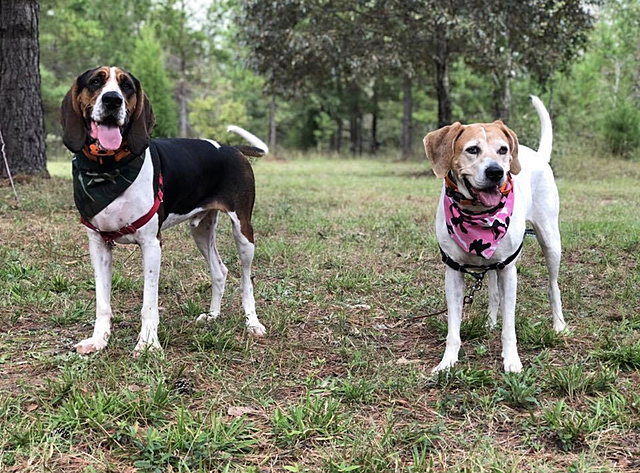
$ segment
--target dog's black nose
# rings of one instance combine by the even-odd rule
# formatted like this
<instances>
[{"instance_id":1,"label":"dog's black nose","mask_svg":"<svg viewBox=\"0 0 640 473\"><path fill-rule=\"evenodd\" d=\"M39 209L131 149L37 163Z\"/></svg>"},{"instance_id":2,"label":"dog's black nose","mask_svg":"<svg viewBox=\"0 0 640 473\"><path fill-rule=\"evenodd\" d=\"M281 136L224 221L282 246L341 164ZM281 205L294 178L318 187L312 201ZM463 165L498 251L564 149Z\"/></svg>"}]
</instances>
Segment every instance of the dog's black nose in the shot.
<instances>
[{"instance_id":1,"label":"dog's black nose","mask_svg":"<svg viewBox=\"0 0 640 473\"><path fill-rule=\"evenodd\" d=\"M107 92L103 94L102 99L103 106L108 109L113 109L118 108L121 106L123 99L121 95L117 92L111 91L112 92Z\"/></svg>"},{"instance_id":2,"label":"dog's black nose","mask_svg":"<svg viewBox=\"0 0 640 473\"><path fill-rule=\"evenodd\" d=\"M489 165L485 170L485 176L490 180L496 182L500 181L503 177L504 176L504 172L502 168L500 166L496 165Z\"/></svg>"}]
</instances>

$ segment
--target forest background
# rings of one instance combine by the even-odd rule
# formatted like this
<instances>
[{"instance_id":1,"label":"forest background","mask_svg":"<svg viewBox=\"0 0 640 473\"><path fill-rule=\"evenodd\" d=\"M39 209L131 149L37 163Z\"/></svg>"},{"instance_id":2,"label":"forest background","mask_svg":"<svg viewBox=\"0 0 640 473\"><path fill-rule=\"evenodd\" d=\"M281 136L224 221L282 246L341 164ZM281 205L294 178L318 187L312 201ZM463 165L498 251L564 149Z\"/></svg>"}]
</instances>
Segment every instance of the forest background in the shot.
<instances>
[{"instance_id":1,"label":"forest background","mask_svg":"<svg viewBox=\"0 0 640 473\"><path fill-rule=\"evenodd\" d=\"M60 142L59 106L75 77L87 69L106 64L122 66L140 79L157 113L155 136L184 136L212 138L223 142L232 139L225 131L226 124L237 124L264 138L281 157L313 152L345 155L373 154L395 158L424 157L421 140L425 133L451 121L474 122L501 118L518 131L520 141L535 147L539 126L528 100L529 93L539 95L550 109L555 127L556 153L618 154L629 160L640 156L640 4L634 0L613 0L601 2L561 1L520 1L482 2L449 0L401 1L284 0L276 2L224 0L202 1L170 0L110 1L108 7L96 0L42 0L40 7L40 59L48 159L68 155Z\"/></svg>"}]
</instances>

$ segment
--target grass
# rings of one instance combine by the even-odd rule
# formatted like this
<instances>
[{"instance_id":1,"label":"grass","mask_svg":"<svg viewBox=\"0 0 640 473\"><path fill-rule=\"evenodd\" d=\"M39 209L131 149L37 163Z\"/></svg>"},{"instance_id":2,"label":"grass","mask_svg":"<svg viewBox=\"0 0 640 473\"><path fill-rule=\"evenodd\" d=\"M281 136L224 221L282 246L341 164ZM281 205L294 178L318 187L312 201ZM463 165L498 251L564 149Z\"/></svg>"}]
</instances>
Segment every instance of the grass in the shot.
<instances>
[{"instance_id":1,"label":"grass","mask_svg":"<svg viewBox=\"0 0 640 473\"><path fill-rule=\"evenodd\" d=\"M444 308L443 272L432 227L441 183L431 176L426 163L313 158L288 161L263 161L256 163L257 199L254 217L257 245L253 275L258 312L269 333L262 339L250 338L244 330L239 288L239 272L229 225L222 220L219 242L229 273L221 318L207 328L193 323L211 299L208 271L184 225L164 233L160 289L161 323L159 335L165 353L133 357L142 299L141 255L136 247L118 246L114 253L114 332L107 351L88 358L69 352L74 343L91 333L95 309L93 277L83 228L78 223L73 203L69 162L49 163L52 180L35 180L17 186L24 208L17 210L9 187L0 190L0 471L113 472L473 472L638 471L640 467L640 394L640 276L637 259L640 252L640 163L565 155L554 162L562 202L561 225L564 250L560 281L569 333L558 335L552 332L543 258L533 239L528 239L519 267L518 322L519 347L525 368L522 374L502 374L500 331L486 329L486 290L481 291L463 320L463 345L458 366L446 373L430 374L443 352L447 324L440 318L411 319Z\"/></svg>"}]
</instances>

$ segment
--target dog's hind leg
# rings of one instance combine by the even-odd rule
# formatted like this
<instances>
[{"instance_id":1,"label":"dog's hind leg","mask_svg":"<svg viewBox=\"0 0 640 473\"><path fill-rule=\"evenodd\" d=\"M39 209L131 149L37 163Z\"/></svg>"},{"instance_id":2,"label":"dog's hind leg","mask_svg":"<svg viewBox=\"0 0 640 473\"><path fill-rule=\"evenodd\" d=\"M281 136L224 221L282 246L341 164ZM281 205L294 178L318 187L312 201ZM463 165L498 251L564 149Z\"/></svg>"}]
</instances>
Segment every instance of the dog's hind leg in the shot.
<instances>
[{"instance_id":1,"label":"dog's hind leg","mask_svg":"<svg viewBox=\"0 0 640 473\"><path fill-rule=\"evenodd\" d=\"M219 210L210 210L203 217L191 219L190 230L198 248L207 262L210 272L212 284L212 294L209 312L200 315L197 320L202 321L214 320L220 315L221 309L221 301L224 293L226 278L228 271L221 258L217 250L216 237L216 232L219 214Z\"/></svg>"},{"instance_id":2,"label":"dog's hind leg","mask_svg":"<svg viewBox=\"0 0 640 473\"><path fill-rule=\"evenodd\" d=\"M112 275L112 250L105 242L102 237L92 230L87 230L89 242L91 260L95 276L96 308L96 320L92 337L84 340L75 345L75 351L81 354L87 354L99 351L106 347L111 333L111 322L112 312L110 299Z\"/></svg>"},{"instance_id":3,"label":"dog's hind leg","mask_svg":"<svg viewBox=\"0 0 640 473\"><path fill-rule=\"evenodd\" d=\"M496 271L494 270L487 273L488 281L488 319L487 324L490 329L494 329L497 324L497 317L500 306L500 297L498 285L498 279Z\"/></svg>"},{"instance_id":4,"label":"dog's hind leg","mask_svg":"<svg viewBox=\"0 0 640 473\"><path fill-rule=\"evenodd\" d=\"M563 315L560 291L558 285L558 278L561 254L561 240L559 231L557 218L545 218L537 222L532 222L536 233L537 239L542 249L549 275L548 290L548 295L551 307L553 320L553 327L556 332L561 332L567 327Z\"/></svg>"},{"instance_id":5,"label":"dog's hind leg","mask_svg":"<svg viewBox=\"0 0 640 473\"><path fill-rule=\"evenodd\" d=\"M238 213L234 212L229 212L228 214L232 222L232 228L234 237L242 268L241 284L242 288L242 301L245 314L247 328L253 335L262 336L266 333L266 329L260 322L256 314L255 301L253 293L253 287L251 279L251 268L255 247L253 241L253 229L250 220L250 212L246 212L239 209Z\"/></svg>"}]
</instances>

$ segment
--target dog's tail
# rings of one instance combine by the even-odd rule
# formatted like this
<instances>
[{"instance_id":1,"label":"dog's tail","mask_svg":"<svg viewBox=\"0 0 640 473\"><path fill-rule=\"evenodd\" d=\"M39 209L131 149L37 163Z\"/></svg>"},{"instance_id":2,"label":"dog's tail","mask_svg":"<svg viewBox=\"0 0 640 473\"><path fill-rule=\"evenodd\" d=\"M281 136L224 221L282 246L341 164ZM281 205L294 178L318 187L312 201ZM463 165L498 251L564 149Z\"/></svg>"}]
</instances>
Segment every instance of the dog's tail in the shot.
<instances>
[{"instance_id":1,"label":"dog's tail","mask_svg":"<svg viewBox=\"0 0 640 473\"><path fill-rule=\"evenodd\" d=\"M539 143L538 153L543 156L545 156L548 162L550 161L553 139L552 123L548 112L542 101L537 96L531 95L531 99L534 107L539 117L541 129L540 144Z\"/></svg>"},{"instance_id":2,"label":"dog's tail","mask_svg":"<svg viewBox=\"0 0 640 473\"><path fill-rule=\"evenodd\" d=\"M239 150L246 156L255 157L262 157L269 153L268 146L256 136L244 129L234 125L228 125L227 132L231 132L240 136L249 142L252 146L245 146L241 145L235 147Z\"/></svg>"}]
</instances>

